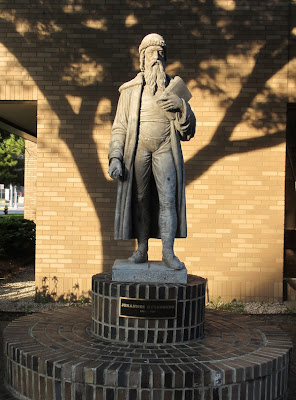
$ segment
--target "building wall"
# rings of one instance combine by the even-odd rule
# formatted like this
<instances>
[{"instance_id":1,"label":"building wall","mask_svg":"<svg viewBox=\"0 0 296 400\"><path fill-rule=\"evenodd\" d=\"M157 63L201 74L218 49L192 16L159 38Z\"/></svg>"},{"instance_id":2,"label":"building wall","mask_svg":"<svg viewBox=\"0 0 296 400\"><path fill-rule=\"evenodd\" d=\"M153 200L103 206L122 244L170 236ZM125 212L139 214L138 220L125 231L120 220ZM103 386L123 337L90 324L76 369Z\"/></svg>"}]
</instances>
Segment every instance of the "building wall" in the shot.
<instances>
[{"instance_id":1,"label":"building wall","mask_svg":"<svg viewBox=\"0 0 296 400\"><path fill-rule=\"evenodd\" d=\"M181 75L194 95L190 102L197 118L196 137L183 145L187 182L188 239L176 241L175 252L185 263L189 272L208 279L208 298L213 301L219 296L226 300L279 300L282 296L286 104L294 98L293 90L287 91L292 76L288 57L289 14L293 8L288 0L259 1L249 0L242 2L217 0L213 3L186 1L145 1L141 2L117 0L111 2L73 1L41 3L27 0L2 3L0 40L1 70L0 100L38 100L38 114L37 209L36 288L58 295L87 295L93 274L110 270L115 258L126 258L134 249L134 241L122 242L113 240L113 220L117 185L108 176L107 154L111 127L118 99L118 86L135 76L139 69L137 47L145 34L155 31L163 35L168 43L168 73ZM160 241L150 240L149 259L159 259L161 254Z\"/></svg>"},{"instance_id":2,"label":"building wall","mask_svg":"<svg viewBox=\"0 0 296 400\"><path fill-rule=\"evenodd\" d=\"M288 68L288 100L291 104L295 102L296 82L296 72L295 74L296 68L296 0L290 0L289 21L289 43L288 47L289 59L290 60Z\"/></svg>"},{"instance_id":3,"label":"building wall","mask_svg":"<svg viewBox=\"0 0 296 400\"><path fill-rule=\"evenodd\" d=\"M25 175L24 179L25 191L25 206L24 217L31 220L36 221L36 205L37 183L37 144L34 142L25 139Z\"/></svg>"}]
</instances>

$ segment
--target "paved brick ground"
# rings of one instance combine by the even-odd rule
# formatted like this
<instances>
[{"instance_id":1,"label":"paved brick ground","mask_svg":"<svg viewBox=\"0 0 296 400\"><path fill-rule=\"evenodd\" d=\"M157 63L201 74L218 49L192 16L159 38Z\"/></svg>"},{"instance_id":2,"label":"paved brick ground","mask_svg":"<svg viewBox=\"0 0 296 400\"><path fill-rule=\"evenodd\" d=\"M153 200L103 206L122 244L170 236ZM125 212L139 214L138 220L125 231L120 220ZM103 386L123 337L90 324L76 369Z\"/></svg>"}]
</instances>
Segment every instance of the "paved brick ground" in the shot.
<instances>
[{"instance_id":1,"label":"paved brick ground","mask_svg":"<svg viewBox=\"0 0 296 400\"><path fill-rule=\"evenodd\" d=\"M249 319L251 320L258 321L262 323L262 320L267 326L274 325L278 325L283 330L288 333L291 338L295 347L296 343L296 315L263 316L250 316ZM291 365L290 382L290 391L289 395L288 400L295 400L296 396L296 365L295 354ZM3 386L3 359L1 354L0 363L0 400L15 400L15 398L9 394L7 392ZM20 315L9 314L7 313L0 313L0 328L1 332L0 337L2 343L2 334L3 330L9 321ZM229 319L235 318L235 314L229 314Z\"/></svg>"}]
</instances>

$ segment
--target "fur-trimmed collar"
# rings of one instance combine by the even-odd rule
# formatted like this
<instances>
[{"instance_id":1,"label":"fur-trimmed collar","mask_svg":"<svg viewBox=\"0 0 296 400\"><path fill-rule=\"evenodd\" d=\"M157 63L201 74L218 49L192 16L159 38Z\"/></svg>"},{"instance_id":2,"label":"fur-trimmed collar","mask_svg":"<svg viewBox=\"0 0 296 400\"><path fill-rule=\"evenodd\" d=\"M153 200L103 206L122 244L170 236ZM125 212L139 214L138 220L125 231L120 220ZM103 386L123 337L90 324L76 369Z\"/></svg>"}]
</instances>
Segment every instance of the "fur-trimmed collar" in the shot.
<instances>
[{"instance_id":1,"label":"fur-trimmed collar","mask_svg":"<svg viewBox=\"0 0 296 400\"><path fill-rule=\"evenodd\" d=\"M142 85L144 82L144 76L142 72L139 72L136 77L129 81L125 83L120 86L119 91L120 93L124 90L133 86L138 85Z\"/></svg>"},{"instance_id":2,"label":"fur-trimmed collar","mask_svg":"<svg viewBox=\"0 0 296 400\"><path fill-rule=\"evenodd\" d=\"M144 76L143 72L139 72L137 76L133 79L130 81L126 82L122 85L121 85L119 89L118 88L120 94L123 90L124 90L129 88L133 86L139 85L143 85L144 81ZM174 78L167 74L166 75L168 84Z\"/></svg>"},{"instance_id":3,"label":"fur-trimmed collar","mask_svg":"<svg viewBox=\"0 0 296 400\"><path fill-rule=\"evenodd\" d=\"M123 84L119 87L119 91L120 93L124 90L133 86L138 85L142 85L144 82L144 76L143 72L139 72L136 77L129 81ZM168 82L169 82L173 79L170 75L166 74Z\"/></svg>"}]
</instances>

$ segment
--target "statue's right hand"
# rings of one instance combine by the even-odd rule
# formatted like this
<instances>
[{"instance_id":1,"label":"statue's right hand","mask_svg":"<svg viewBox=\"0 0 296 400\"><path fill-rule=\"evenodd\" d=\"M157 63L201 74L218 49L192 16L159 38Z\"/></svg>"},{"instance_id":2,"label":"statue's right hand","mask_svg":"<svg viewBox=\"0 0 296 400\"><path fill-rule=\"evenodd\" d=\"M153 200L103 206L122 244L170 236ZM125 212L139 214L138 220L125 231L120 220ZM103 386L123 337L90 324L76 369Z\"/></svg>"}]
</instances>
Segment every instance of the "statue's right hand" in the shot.
<instances>
[{"instance_id":1,"label":"statue's right hand","mask_svg":"<svg viewBox=\"0 0 296 400\"><path fill-rule=\"evenodd\" d=\"M113 179L117 179L120 177L122 177L122 164L120 160L116 158L112 158L109 167L108 172L109 176Z\"/></svg>"}]
</instances>

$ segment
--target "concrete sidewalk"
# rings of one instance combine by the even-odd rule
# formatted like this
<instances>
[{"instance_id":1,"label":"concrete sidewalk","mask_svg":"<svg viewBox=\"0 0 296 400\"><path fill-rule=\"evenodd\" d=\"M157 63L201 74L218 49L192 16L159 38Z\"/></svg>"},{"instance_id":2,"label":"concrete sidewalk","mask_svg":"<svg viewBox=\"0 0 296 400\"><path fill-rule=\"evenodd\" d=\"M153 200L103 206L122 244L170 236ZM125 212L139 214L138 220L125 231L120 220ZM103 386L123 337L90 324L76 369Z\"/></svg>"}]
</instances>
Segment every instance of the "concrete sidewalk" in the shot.
<instances>
[{"instance_id":1,"label":"concrete sidewalk","mask_svg":"<svg viewBox=\"0 0 296 400\"><path fill-rule=\"evenodd\" d=\"M8 206L8 214L6 215L15 214L23 214L24 212L24 206L22 205L23 206L18 206L17 208ZM2 205L0 205L0 215L5 215L4 212L4 206Z\"/></svg>"}]
</instances>

